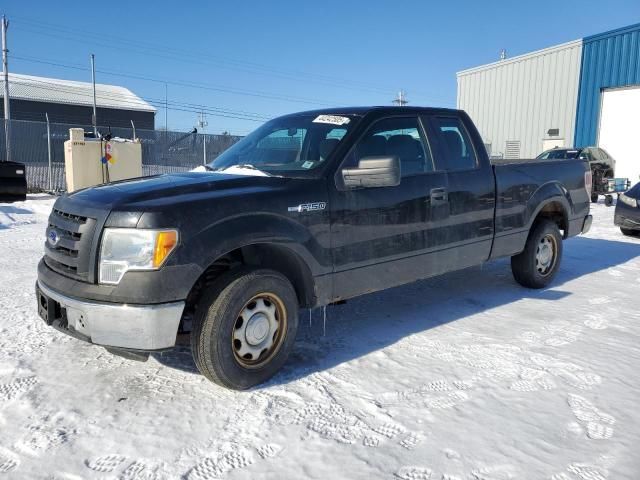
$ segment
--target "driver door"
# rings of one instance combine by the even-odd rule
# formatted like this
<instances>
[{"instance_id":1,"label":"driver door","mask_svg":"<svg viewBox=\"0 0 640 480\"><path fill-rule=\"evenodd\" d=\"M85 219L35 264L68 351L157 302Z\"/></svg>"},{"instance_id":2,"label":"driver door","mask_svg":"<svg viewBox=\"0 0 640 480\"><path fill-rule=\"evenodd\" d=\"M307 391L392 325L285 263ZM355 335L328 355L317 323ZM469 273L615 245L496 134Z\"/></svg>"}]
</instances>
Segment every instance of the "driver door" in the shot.
<instances>
[{"instance_id":1,"label":"driver door","mask_svg":"<svg viewBox=\"0 0 640 480\"><path fill-rule=\"evenodd\" d=\"M428 252L435 248L438 236L435 230L445 222L448 216L447 179L446 172L435 172L430 147L418 116L387 117L376 121L356 143L347 155L338 171L336 186L330 193L331 217L331 238L334 272L334 299L346 298L396 285L407 283L426 276ZM360 160L372 156L398 156L401 167L401 180L399 185L390 187L347 189L340 182L342 169L357 167Z\"/></svg>"}]
</instances>

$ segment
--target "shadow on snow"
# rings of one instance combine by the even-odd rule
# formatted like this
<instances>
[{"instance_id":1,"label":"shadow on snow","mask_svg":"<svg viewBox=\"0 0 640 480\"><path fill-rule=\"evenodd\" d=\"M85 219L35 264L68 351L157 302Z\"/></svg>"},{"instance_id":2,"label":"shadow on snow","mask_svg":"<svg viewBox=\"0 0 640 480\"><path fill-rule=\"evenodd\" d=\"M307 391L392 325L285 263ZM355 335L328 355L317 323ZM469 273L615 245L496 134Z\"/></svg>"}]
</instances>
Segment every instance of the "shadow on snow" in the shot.
<instances>
[{"instance_id":1,"label":"shadow on snow","mask_svg":"<svg viewBox=\"0 0 640 480\"><path fill-rule=\"evenodd\" d=\"M513 280L507 259L425 280L352 299L347 304L327 307L326 331L323 327L322 309L313 310L310 324L308 310L301 311L295 347L283 369L264 386L289 383L313 373L325 370L384 348L408 336L476 314L527 298L540 300L540 312L553 307L553 301L573 294L560 288L571 281L626 262L640 255L640 245L637 243L578 237L566 241L560 270L549 288L538 290L532 290L521 287ZM188 347L177 347L173 351L153 356L161 363L170 367L194 373L196 369Z\"/></svg>"}]
</instances>

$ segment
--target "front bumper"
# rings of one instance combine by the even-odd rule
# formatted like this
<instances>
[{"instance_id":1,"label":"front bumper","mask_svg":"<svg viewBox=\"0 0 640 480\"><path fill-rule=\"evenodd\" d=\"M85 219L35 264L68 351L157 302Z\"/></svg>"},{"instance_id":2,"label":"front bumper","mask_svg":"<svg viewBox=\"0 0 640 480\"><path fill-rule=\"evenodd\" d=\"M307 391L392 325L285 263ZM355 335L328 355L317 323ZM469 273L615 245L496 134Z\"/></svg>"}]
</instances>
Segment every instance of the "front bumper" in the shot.
<instances>
[{"instance_id":1,"label":"front bumper","mask_svg":"<svg viewBox=\"0 0 640 480\"><path fill-rule=\"evenodd\" d=\"M618 200L614 216L614 225L631 230L640 230L640 208L627 205L619 200Z\"/></svg>"},{"instance_id":2,"label":"front bumper","mask_svg":"<svg viewBox=\"0 0 640 480\"><path fill-rule=\"evenodd\" d=\"M626 217L622 215L615 215L614 220L614 225L631 230L640 230L640 220L636 220Z\"/></svg>"},{"instance_id":3,"label":"front bumper","mask_svg":"<svg viewBox=\"0 0 640 480\"><path fill-rule=\"evenodd\" d=\"M182 313L185 305L185 301L148 305L134 305L89 301L69 297L52 290L39 280L36 284L36 292L39 314L46 323L65 333L85 341L107 347L112 347L137 351L156 351L174 347Z\"/></svg>"}]
</instances>

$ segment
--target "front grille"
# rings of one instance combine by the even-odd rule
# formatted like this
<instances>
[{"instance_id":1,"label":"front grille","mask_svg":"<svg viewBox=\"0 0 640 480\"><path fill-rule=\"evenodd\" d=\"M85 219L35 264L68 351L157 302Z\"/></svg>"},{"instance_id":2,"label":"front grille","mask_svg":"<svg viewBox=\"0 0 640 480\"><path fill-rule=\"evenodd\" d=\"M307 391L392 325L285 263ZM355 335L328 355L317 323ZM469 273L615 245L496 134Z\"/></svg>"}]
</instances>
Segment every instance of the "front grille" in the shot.
<instances>
[{"instance_id":1,"label":"front grille","mask_svg":"<svg viewBox=\"0 0 640 480\"><path fill-rule=\"evenodd\" d=\"M64 275L85 281L89 280L90 257L92 241L96 223L95 219L67 212L54 208L50 214L45 245L45 262L52 269Z\"/></svg>"}]
</instances>

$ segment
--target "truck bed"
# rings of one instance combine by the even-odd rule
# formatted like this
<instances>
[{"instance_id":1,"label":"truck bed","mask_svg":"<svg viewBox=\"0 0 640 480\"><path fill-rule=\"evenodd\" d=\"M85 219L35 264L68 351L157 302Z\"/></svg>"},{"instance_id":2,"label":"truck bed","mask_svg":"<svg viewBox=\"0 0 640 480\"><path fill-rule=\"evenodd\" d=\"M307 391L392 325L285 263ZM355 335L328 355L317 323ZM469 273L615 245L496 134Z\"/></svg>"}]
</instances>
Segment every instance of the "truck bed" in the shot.
<instances>
[{"instance_id":1,"label":"truck bed","mask_svg":"<svg viewBox=\"0 0 640 480\"><path fill-rule=\"evenodd\" d=\"M584 213L589 207L589 199L585 193L577 196L576 192L584 193L584 177L578 173L589 171L588 161L573 159L556 159L546 160L526 159L510 160L496 162L492 161L496 184L495 235L492 257L507 256L519 253L517 246L524 246L529 227L527 220L536 214L535 210L544 198L554 198L567 208L567 236L575 234L584 218Z\"/></svg>"}]
</instances>

